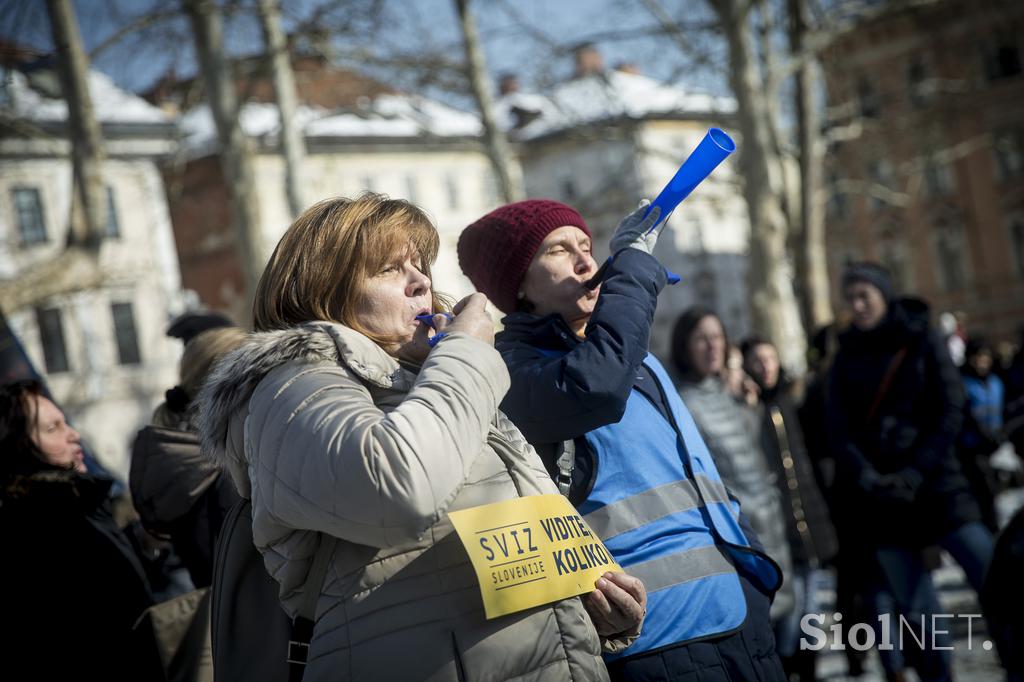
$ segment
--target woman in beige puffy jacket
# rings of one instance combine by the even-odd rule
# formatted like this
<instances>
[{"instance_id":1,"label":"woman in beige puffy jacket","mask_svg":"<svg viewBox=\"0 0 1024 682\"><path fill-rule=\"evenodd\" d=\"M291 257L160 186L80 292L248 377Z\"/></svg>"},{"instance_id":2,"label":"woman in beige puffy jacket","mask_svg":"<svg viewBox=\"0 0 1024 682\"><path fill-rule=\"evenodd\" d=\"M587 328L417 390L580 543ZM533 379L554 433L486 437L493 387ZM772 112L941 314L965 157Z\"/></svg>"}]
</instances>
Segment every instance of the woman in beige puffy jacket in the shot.
<instances>
[{"instance_id":1,"label":"woman in beige puffy jacket","mask_svg":"<svg viewBox=\"0 0 1024 682\"><path fill-rule=\"evenodd\" d=\"M260 281L256 297L253 339L222 361L200 397L203 448L223 464L241 494L252 501L254 539L290 616L297 613L313 559L324 533L337 539L318 602L305 680L607 680L601 648L621 646L622 633L636 634L646 599L639 581L624 575L607 576L593 593L487 621L474 572L446 512L523 496L557 492L535 452L497 408L510 384L505 364L493 347L493 323L479 293L456 304L454 320L435 315L436 335L415 316L444 309L431 287L428 268L438 252L438 234L424 213L408 202L367 194L355 200L335 199L318 203L298 218L281 239Z\"/></svg>"}]
</instances>

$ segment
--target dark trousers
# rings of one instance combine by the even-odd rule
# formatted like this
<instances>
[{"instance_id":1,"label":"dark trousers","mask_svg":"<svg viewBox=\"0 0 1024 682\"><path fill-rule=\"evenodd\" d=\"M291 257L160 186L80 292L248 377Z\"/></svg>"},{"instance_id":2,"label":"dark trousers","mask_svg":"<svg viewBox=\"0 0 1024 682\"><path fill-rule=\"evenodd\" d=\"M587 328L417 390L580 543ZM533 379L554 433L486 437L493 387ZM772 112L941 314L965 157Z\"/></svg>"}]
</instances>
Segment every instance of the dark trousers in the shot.
<instances>
[{"instance_id":1,"label":"dark trousers","mask_svg":"<svg viewBox=\"0 0 1024 682\"><path fill-rule=\"evenodd\" d=\"M899 617L903 616L911 622L924 623L925 647L920 649L913 638L904 639L904 651L897 648L879 651L883 667L889 675L898 672L908 663L913 665L922 680L939 682L951 679L952 655L948 648L953 644L947 631L939 630L932 631L933 617L941 612L938 595L930 573L921 558L920 552L893 548L878 549L876 554L884 579L872 589L869 598L877 616L887 615L895 633ZM970 585L980 593L994 550L994 541L990 532L980 521L963 525L943 537L939 543L960 564ZM881 640L881 625L877 620L874 624L877 639ZM933 640L937 645L933 648L930 644Z\"/></svg>"},{"instance_id":2,"label":"dark trousers","mask_svg":"<svg viewBox=\"0 0 1024 682\"><path fill-rule=\"evenodd\" d=\"M613 681L646 682L726 682L785 682L786 678L775 650L775 643L769 615L770 598L742 575L740 577L747 604L747 617L738 631L728 635L667 648L614 661L608 665L610 676Z\"/></svg>"}]
</instances>

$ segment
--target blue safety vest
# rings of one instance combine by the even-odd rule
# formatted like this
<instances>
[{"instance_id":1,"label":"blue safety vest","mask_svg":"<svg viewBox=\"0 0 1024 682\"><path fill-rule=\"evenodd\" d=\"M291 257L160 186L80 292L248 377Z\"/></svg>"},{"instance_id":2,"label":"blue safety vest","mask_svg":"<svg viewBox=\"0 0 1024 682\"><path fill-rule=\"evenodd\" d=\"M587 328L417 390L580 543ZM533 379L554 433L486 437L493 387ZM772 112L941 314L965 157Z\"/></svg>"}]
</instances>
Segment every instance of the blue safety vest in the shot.
<instances>
[{"instance_id":1,"label":"blue safety vest","mask_svg":"<svg viewBox=\"0 0 1024 682\"><path fill-rule=\"evenodd\" d=\"M622 420L587 433L586 440L595 454L597 473L591 493L578 509L624 570L644 581L648 594L647 614L640 639L622 653L605 656L609 660L737 630L746 618L746 602L736 568L772 593L782 583L779 568L765 555L752 549L738 522L739 504L730 498L710 454L692 418L657 359L649 354L644 363L656 378L672 417L668 422L643 394L634 389L630 394Z\"/></svg>"}]
</instances>

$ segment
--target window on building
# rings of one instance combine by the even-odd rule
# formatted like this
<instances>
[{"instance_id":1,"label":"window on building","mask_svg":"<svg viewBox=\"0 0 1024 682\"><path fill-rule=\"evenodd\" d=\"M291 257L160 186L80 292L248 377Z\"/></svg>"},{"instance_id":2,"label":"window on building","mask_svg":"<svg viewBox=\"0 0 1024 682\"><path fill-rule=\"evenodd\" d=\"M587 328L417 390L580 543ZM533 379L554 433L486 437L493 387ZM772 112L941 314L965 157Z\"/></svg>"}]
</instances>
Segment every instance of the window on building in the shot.
<instances>
[{"instance_id":1,"label":"window on building","mask_svg":"<svg viewBox=\"0 0 1024 682\"><path fill-rule=\"evenodd\" d=\"M915 57L909 62L907 70L908 94L912 106L916 108L921 108L926 104L928 99L927 68L924 61L921 57Z\"/></svg>"},{"instance_id":2,"label":"window on building","mask_svg":"<svg viewBox=\"0 0 1024 682\"><path fill-rule=\"evenodd\" d=\"M1024 174L1024 130L1018 129L1014 130L1004 130L996 133L993 143L993 150L995 158L997 175L1000 181L1006 181L1015 178Z\"/></svg>"},{"instance_id":3,"label":"window on building","mask_svg":"<svg viewBox=\"0 0 1024 682\"><path fill-rule=\"evenodd\" d=\"M12 103L11 86L12 78L6 68L0 67L0 106L5 108L10 107Z\"/></svg>"},{"instance_id":4,"label":"window on building","mask_svg":"<svg viewBox=\"0 0 1024 682\"><path fill-rule=\"evenodd\" d=\"M871 161L868 167L868 175L869 181L868 194L870 198L870 206L874 211L888 205L887 194L893 190L895 177L892 164L886 159Z\"/></svg>"},{"instance_id":5,"label":"window on building","mask_svg":"<svg viewBox=\"0 0 1024 682\"><path fill-rule=\"evenodd\" d=\"M36 308L36 314L37 324L47 373L52 374L69 371L69 366L65 341L62 327L61 312L59 308Z\"/></svg>"},{"instance_id":6,"label":"window on building","mask_svg":"<svg viewBox=\"0 0 1024 682\"><path fill-rule=\"evenodd\" d=\"M967 274L965 260L966 253L962 230L955 226L941 226L936 230L935 237L936 263L938 270L938 279L944 291L951 292L963 289L967 283Z\"/></svg>"},{"instance_id":7,"label":"window on building","mask_svg":"<svg viewBox=\"0 0 1024 682\"><path fill-rule=\"evenodd\" d=\"M14 187L11 191L21 242L25 246L47 242L42 204L39 190L34 187Z\"/></svg>"},{"instance_id":8,"label":"window on building","mask_svg":"<svg viewBox=\"0 0 1024 682\"><path fill-rule=\"evenodd\" d=\"M456 177L450 173L445 175L445 183L448 200L448 209L459 209L459 193Z\"/></svg>"},{"instance_id":9,"label":"window on building","mask_svg":"<svg viewBox=\"0 0 1024 682\"><path fill-rule=\"evenodd\" d=\"M120 364L140 364L140 356L136 328L131 303L113 303L111 307L115 334Z\"/></svg>"},{"instance_id":10,"label":"window on building","mask_svg":"<svg viewBox=\"0 0 1024 682\"><path fill-rule=\"evenodd\" d=\"M563 199L567 202L574 201L577 197L577 191L575 181L571 178L563 178L561 184L561 192Z\"/></svg>"},{"instance_id":11,"label":"window on building","mask_svg":"<svg viewBox=\"0 0 1024 682\"><path fill-rule=\"evenodd\" d=\"M857 98L859 105L861 117L870 118L877 118L880 113L880 102L878 93L876 87L865 77L861 77L857 84Z\"/></svg>"},{"instance_id":12,"label":"window on building","mask_svg":"<svg viewBox=\"0 0 1024 682\"><path fill-rule=\"evenodd\" d=\"M718 309L718 287L713 272L705 268L699 271L694 278L694 291L696 295L696 299L703 305L707 306L713 310Z\"/></svg>"},{"instance_id":13,"label":"window on building","mask_svg":"<svg viewBox=\"0 0 1024 682\"><path fill-rule=\"evenodd\" d=\"M890 271L895 289L899 292L911 291L913 287L912 265L908 250L904 241L895 238L880 242L879 254L880 252L882 264Z\"/></svg>"},{"instance_id":14,"label":"window on building","mask_svg":"<svg viewBox=\"0 0 1024 682\"><path fill-rule=\"evenodd\" d=\"M848 203L846 194L841 189L838 175L834 170L828 174L828 201L827 210L830 215L840 219L845 219L848 214Z\"/></svg>"},{"instance_id":15,"label":"window on building","mask_svg":"<svg viewBox=\"0 0 1024 682\"><path fill-rule=\"evenodd\" d=\"M121 236L114 190L111 186L106 186L107 217L107 221L105 237L117 239Z\"/></svg>"},{"instance_id":16,"label":"window on building","mask_svg":"<svg viewBox=\"0 0 1024 682\"><path fill-rule=\"evenodd\" d=\"M995 39L984 47L984 61L985 73L988 80L993 81L1018 76L1023 72L1020 50L1016 37L1007 36Z\"/></svg>"},{"instance_id":17,"label":"window on building","mask_svg":"<svg viewBox=\"0 0 1024 682\"><path fill-rule=\"evenodd\" d=\"M419 196L417 179L415 175L410 174L405 177L406 191L406 196L407 200L413 203L418 203L419 201L418 194Z\"/></svg>"},{"instance_id":18,"label":"window on building","mask_svg":"<svg viewBox=\"0 0 1024 682\"><path fill-rule=\"evenodd\" d=\"M837 273L841 272L851 264L860 261L864 259L857 248L851 245L841 245L836 247L834 261L830 263L830 272ZM846 235L847 240L850 235Z\"/></svg>"},{"instance_id":19,"label":"window on building","mask_svg":"<svg viewBox=\"0 0 1024 682\"><path fill-rule=\"evenodd\" d=\"M1014 260L1018 276L1024 279L1024 216L1018 215L1011 220L1010 225L1010 241L1013 252Z\"/></svg>"},{"instance_id":20,"label":"window on building","mask_svg":"<svg viewBox=\"0 0 1024 682\"><path fill-rule=\"evenodd\" d=\"M941 163L932 158L926 160L923 171L925 189L928 197L942 197L951 194L954 190L954 179L952 169L949 164Z\"/></svg>"}]
</instances>

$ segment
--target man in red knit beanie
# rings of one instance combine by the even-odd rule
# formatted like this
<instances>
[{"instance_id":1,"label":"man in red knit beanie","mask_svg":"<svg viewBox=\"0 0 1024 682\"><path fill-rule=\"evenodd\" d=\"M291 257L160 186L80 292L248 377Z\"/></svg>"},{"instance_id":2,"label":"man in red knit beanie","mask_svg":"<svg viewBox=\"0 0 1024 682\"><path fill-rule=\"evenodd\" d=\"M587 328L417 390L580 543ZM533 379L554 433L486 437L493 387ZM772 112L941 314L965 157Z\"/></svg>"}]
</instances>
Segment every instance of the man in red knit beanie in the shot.
<instances>
[{"instance_id":1,"label":"man in red knit beanie","mask_svg":"<svg viewBox=\"0 0 1024 682\"><path fill-rule=\"evenodd\" d=\"M478 289L486 295L502 312L509 313L515 310L518 287L540 245L548 234L563 226L577 227L589 238L591 233L583 218L575 209L556 201L544 199L532 199L505 205L485 215L464 230L458 242L459 265Z\"/></svg>"},{"instance_id":2,"label":"man in red knit beanie","mask_svg":"<svg viewBox=\"0 0 1024 682\"><path fill-rule=\"evenodd\" d=\"M597 269L590 252L591 232L581 215L574 209L559 202L547 199L530 199L499 207L465 228L457 245L460 267L477 289L485 294L499 309L507 314L515 311L522 296L521 285L538 251L553 232L563 231L569 244L573 242L588 255L575 265L576 274L592 276ZM638 209L624 218L616 229L610 244L612 256L627 248L635 248L650 255L665 222L658 223L657 211L646 216L647 201L643 201ZM588 296L596 300L596 290ZM589 295L581 291L581 296Z\"/></svg>"},{"instance_id":3,"label":"man in red knit beanie","mask_svg":"<svg viewBox=\"0 0 1024 682\"><path fill-rule=\"evenodd\" d=\"M714 680L726 678L781 682L786 679L776 654L769 615L770 598L781 584L781 569L765 552L725 489L714 460L663 367L647 350L658 296L669 277L652 252L662 226L658 210L643 205L621 221L610 241L611 260L599 289L585 286L599 269L592 255L592 235L578 212L556 201L531 200L500 207L464 229L457 247L463 273L506 314L494 342L509 371L510 387L500 407L537 451L551 476L628 574L643 581L647 594L616 584L620 578L604 576L596 585L615 597L606 607L589 610L603 643L611 680L675 679ZM633 598L648 611L641 631L617 612ZM600 604L604 597L594 592L587 598ZM628 649L610 644L633 639Z\"/></svg>"}]
</instances>

